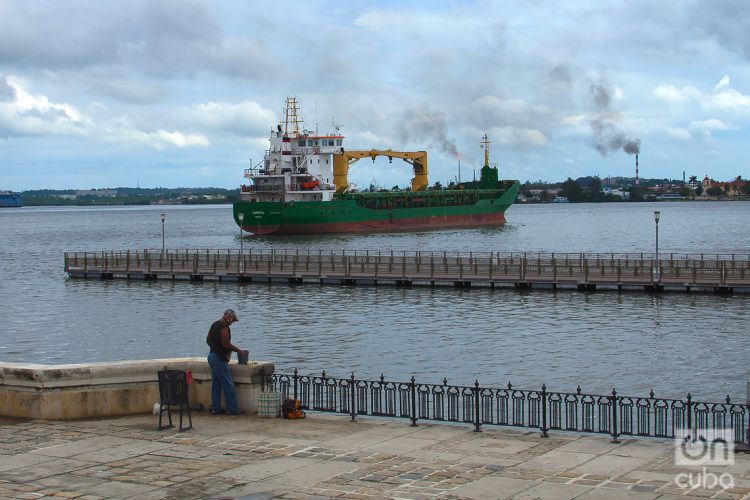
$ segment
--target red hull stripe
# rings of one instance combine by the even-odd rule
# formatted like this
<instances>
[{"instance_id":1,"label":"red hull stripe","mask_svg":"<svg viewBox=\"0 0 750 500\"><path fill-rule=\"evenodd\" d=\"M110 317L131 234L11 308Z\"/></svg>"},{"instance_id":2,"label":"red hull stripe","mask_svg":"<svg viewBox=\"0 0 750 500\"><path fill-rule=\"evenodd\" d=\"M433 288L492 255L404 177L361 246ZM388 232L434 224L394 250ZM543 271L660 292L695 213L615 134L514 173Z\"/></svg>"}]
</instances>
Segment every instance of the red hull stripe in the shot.
<instances>
[{"instance_id":1,"label":"red hull stripe","mask_svg":"<svg viewBox=\"0 0 750 500\"><path fill-rule=\"evenodd\" d=\"M480 215L465 215L400 219L391 222L387 220L379 221L346 222L294 225L258 226L244 225L243 230L257 235L278 234L317 234L340 233L359 233L401 231L413 231L452 228L468 228L501 225L507 221L503 213Z\"/></svg>"}]
</instances>

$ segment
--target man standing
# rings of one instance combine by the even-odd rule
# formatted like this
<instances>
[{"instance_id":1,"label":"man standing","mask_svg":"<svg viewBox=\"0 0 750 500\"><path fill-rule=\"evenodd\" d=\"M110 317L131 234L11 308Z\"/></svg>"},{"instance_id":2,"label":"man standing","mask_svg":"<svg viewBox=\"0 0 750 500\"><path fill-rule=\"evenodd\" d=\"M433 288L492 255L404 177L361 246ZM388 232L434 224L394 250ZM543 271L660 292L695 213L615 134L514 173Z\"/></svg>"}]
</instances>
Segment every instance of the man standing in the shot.
<instances>
[{"instance_id":1,"label":"man standing","mask_svg":"<svg viewBox=\"0 0 750 500\"><path fill-rule=\"evenodd\" d=\"M212 382L211 397L212 401L210 413L214 415L225 413L229 415L238 415L243 413L237 406L234 384L229 366L232 351L240 353L241 349L231 343L231 334L230 325L238 320L234 310L228 308L221 318L213 323L210 328L206 341L210 348L208 360L212 376ZM221 409L221 395L223 391L227 410Z\"/></svg>"}]
</instances>

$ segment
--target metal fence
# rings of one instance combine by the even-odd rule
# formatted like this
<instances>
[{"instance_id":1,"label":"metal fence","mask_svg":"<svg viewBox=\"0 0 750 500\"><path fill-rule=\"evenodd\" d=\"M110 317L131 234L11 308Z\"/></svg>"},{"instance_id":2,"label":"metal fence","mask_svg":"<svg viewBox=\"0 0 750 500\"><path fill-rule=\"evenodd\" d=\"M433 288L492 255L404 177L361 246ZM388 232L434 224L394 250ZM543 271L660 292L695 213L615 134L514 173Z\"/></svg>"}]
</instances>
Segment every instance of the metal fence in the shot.
<instances>
[{"instance_id":1,"label":"metal fence","mask_svg":"<svg viewBox=\"0 0 750 500\"><path fill-rule=\"evenodd\" d=\"M320 376L300 375L296 369L292 374L276 374L272 376L271 387L280 393L283 399L298 399L303 409L348 415L354 421L358 415L389 417L409 419L414 427L419 420L471 424L478 433L483 426L507 426L538 429L545 438L549 431L567 431L606 434L616 443L620 436L642 436L660 438L673 438L688 434L698 439L729 431L735 443L747 443L747 404L731 402L729 395L723 403L694 401L689 393L685 399L656 398L653 391L646 397L621 396L613 389L610 395L584 394L579 386L575 392L549 391L544 384L539 390L518 389L510 384L501 388L482 387L477 380L473 386L450 386L445 378L441 384L418 383L413 376L408 382L387 381L383 376L376 380L359 380L353 374L348 378L329 377L324 370Z\"/></svg>"}]
</instances>

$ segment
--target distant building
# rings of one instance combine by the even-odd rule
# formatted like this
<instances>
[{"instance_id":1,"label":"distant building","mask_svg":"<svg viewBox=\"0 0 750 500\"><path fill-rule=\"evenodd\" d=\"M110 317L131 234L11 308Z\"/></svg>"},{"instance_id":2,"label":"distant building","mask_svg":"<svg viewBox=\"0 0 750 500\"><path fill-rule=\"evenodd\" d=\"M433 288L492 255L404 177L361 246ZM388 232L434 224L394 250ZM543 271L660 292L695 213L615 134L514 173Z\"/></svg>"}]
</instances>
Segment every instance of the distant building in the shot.
<instances>
[{"instance_id":1,"label":"distant building","mask_svg":"<svg viewBox=\"0 0 750 500\"><path fill-rule=\"evenodd\" d=\"M76 196L79 197L83 196L106 197L113 198L117 196L117 190L107 189L94 189L90 190L76 190Z\"/></svg>"},{"instance_id":2,"label":"distant building","mask_svg":"<svg viewBox=\"0 0 750 500\"><path fill-rule=\"evenodd\" d=\"M603 188L603 193L608 196L618 197L627 201L630 197L630 192L618 188L614 189L608 188Z\"/></svg>"},{"instance_id":3,"label":"distant building","mask_svg":"<svg viewBox=\"0 0 750 500\"><path fill-rule=\"evenodd\" d=\"M710 187L716 186L722 188L728 196L736 196L741 195L744 187L750 184L750 181L743 181L739 175L733 181L727 182L718 182L711 179L706 175L704 178L702 183L704 192Z\"/></svg>"}]
</instances>

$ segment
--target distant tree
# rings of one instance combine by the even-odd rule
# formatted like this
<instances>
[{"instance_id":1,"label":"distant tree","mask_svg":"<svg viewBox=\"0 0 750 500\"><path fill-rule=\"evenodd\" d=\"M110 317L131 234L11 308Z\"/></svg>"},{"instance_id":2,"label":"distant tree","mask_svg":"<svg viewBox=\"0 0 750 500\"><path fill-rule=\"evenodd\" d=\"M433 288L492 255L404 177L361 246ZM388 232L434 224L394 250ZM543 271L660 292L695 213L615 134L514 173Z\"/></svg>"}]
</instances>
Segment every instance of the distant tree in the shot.
<instances>
[{"instance_id":1,"label":"distant tree","mask_svg":"<svg viewBox=\"0 0 750 500\"><path fill-rule=\"evenodd\" d=\"M698 184L695 188L695 191L694 191L697 196L699 196L703 194L703 188L702 184Z\"/></svg>"},{"instance_id":2,"label":"distant tree","mask_svg":"<svg viewBox=\"0 0 750 500\"><path fill-rule=\"evenodd\" d=\"M695 175L691 175L689 178L689 182L690 184L694 184L697 183L697 176Z\"/></svg>"},{"instance_id":3,"label":"distant tree","mask_svg":"<svg viewBox=\"0 0 750 500\"><path fill-rule=\"evenodd\" d=\"M431 189L434 190L442 190L443 188L441 183L439 182L441 181L436 181L433 185Z\"/></svg>"},{"instance_id":4,"label":"distant tree","mask_svg":"<svg viewBox=\"0 0 750 500\"><path fill-rule=\"evenodd\" d=\"M750 195L750 182L746 182L742 188L741 187L741 192L746 195Z\"/></svg>"},{"instance_id":5,"label":"distant tree","mask_svg":"<svg viewBox=\"0 0 750 500\"><path fill-rule=\"evenodd\" d=\"M643 201L643 188L640 186L632 186L629 191L630 195L629 200L632 201Z\"/></svg>"},{"instance_id":6,"label":"distant tree","mask_svg":"<svg viewBox=\"0 0 750 500\"><path fill-rule=\"evenodd\" d=\"M567 198L571 202L579 202L586 201L586 196L581 186L578 182L574 180L569 177L566 181L562 183L561 188L559 195Z\"/></svg>"},{"instance_id":7,"label":"distant tree","mask_svg":"<svg viewBox=\"0 0 750 500\"><path fill-rule=\"evenodd\" d=\"M706 189L706 194L710 196L718 198L722 196L724 192L723 191L721 187L717 186L711 186Z\"/></svg>"},{"instance_id":8,"label":"distant tree","mask_svg":"<svg viewBox=\"0 0 750 500\"><path fill-rule=\"evenodd\" d=\"M592 201L601 201L605 199L603 191L601 179L597 176L594 176L589 184L589 199Z\"/></svg>"}]
</instances>

